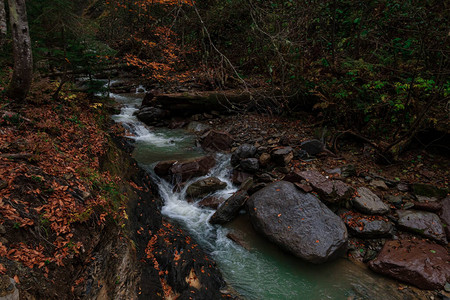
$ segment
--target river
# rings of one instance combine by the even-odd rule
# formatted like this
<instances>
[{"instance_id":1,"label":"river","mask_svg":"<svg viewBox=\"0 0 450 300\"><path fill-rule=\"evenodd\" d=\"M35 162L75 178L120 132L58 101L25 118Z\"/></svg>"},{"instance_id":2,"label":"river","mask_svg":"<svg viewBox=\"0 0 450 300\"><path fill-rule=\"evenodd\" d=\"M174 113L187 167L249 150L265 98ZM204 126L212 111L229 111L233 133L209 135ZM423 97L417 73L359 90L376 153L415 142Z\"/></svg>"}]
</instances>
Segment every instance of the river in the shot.
<instances>
[{"instance_id":1,"label":"river","mask_svg":"<svg viewBox=\"0 0 450 300\"><path fill-rule=\"evenodd\" d=\"M209 209L201 208L194 203L188 203L185 198L185 191L189 183L179 192L175 192L172 184L157 177L152 170L156 162L163 160L177 160L196 157L203 155L203 151L195 146L195 136L184 130L173 130L147 127L133 115L142 102L142 94L132 94L110 95L123 106L120 113L112 117L125 127L135 141L134 157L140 165L150 173L158 184L160 195L164 201L162 213L185 228L217 263L227 283L246 299L297 299L400 299L404 297L397 291L398 284L375 274L369 270L344 258L321 265L312 265L282 251L258 235L253 229L247 216L243 214L225 227L209 224L208 219L215 212ZM217 177L229 185L226 189L215 194L220 197L227 197L237 190L230 180L231 167L229 161L231 157L227 154L216 154L218 165L207 175ZM244 238L249 250L243 248L226 237L229 231L236 231ZM192 182L202 178L195 178Z\"/></svg>"}]
</instances>

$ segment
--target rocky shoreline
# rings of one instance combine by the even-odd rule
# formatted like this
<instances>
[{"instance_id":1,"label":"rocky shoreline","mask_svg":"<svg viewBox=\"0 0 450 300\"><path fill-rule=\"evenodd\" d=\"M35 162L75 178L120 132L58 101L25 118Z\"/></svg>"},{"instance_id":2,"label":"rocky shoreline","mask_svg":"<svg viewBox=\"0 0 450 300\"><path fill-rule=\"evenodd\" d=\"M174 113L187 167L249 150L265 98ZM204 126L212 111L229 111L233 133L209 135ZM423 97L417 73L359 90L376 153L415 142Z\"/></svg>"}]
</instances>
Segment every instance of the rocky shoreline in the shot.
<instances>
[{"instance_id":1,"label":"rocky shoreline","mask_svg":"<svg viewBox=\"0 0 450 300\"><path fill-rule=\"evenodd\" d=\"M312 120L306 115L300 120L290 120L250 113L233 115L213 110L194 115L195 109L185 109L191 113L181 118L156 101L160 98L149 95L136 116L151 126L166 126L170 128L184 128L198 135L198 143L205 151L213 153L218 151L232 153L231 162L234 169L232 179L234 183L241 186L240 190L228 199L215 199L208 196L211 192L221 188L221 183L212 178L205 182L197 182L190 189L194 192L190 195L193 201L217 210L209 222L216 224L229 223L243 208L249 215L254 228L269 240L291 253L305 260L316 263L322 263L337 256L345 255L353 260L366 263L373 271L430 292L423 292L428 297L449 297L450 259L448 252L450 200L445 179L437 185L429 183L442 174L439 170L428 171L428 176L409 178L405 171L399 174L390 167L384 168L373 163L373 153L363 145L347 141L352 147L337 154L328 150L324 139L314 138L314 128L307 125ZM206 175L213 164L209 155L199 159L183 162L160 162L154 169L159 176L185 181L194 176ZM158 110L163 113L149 116L148 112ZM246 244L236 238L234 234L232 239L241 244Z\"/></svg>"}]
</instances>

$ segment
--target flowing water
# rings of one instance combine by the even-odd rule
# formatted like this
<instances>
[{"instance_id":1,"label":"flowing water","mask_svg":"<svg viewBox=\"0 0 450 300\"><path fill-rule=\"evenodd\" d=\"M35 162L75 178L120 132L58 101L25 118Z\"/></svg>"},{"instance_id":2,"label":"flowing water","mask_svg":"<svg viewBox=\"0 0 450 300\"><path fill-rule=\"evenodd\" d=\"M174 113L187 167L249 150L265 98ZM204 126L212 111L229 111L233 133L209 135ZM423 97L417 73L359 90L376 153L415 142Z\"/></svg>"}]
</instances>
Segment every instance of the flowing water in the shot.
<instances>
[{"instance_id":1,"label":"flowing water","mask_svg":"<svg viewBox=\"0 0 450 300\"><path fill-rule=\"evenodd\" d=\"M207 221L214 211L199 207L194 203L188 203L185 199L186 184L184 189L179 192L175 192L172 184L157 177L153 172L154 165L161 160L176 160L197 157L204 154L201 149L195 147L195 137L184 130L172 130L147 127L133 115L140 105L143 94L115 95L111 97L123 105L121 113L112 117L116 121L122 123L135 141L135 149L133 155L140 165L151 173L159 186L160 194L165 204L162 209L162 213L182 225L215 260L222 272L227 283L246 299L379 299L400 299L395 283L380 277L367 270L345 259L341 259L322 265L312 265L281 251L254 232L246 215L242 215L225 227L210 225ZM237 190L230 181L231 168L229 162L230 155L217 154L217 166L207 175L217 177L228 184L228 188L215 194L225 198ZM239 246L225 236L231 231L237 232L243 237L248 249Z\"/></svg>"}]
</instances>

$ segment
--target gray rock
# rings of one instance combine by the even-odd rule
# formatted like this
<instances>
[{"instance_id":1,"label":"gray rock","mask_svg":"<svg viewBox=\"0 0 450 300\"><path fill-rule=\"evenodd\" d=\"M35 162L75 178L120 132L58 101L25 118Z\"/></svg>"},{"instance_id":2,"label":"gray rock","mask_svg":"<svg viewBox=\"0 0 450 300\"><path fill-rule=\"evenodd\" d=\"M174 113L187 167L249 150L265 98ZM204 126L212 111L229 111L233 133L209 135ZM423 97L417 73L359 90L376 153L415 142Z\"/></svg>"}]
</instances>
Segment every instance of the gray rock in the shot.
<instances>
[{"instance_id":1,"label":"gray rock","mask_svg":"<svg viewBox=\"0 0 450 300\"><path fill-rule=\"evenodd\" d=\"M321 141L314 139L313 140L309 140L301 143L300 146L302 149L308 153L308 155L314 156L320 153L325 150L325 146Z\"/></svg>"},{"instance_id":2,"label":"gray rock","mask_svg":"<svg viewBox=\"0 0 450 300\"><path fill-rule=\"evenodd\" d=\"M227 184L227 183L223 182L217 178L213 177L209 177L204 179L197 181L193 183L187 188L186 193L188 196L193 197L202 197L219 190L226 188Z\"/></svg>"},{"instance_id":3,"label":"gray rock","mask_svg":"<svg viewBox=\"0 0 450 300\"><path fill-rule=\"evenodd\" d=\"M284 181L280 181L271 184L251 196L247 204L252 224L257 231L282 248L307 261L314 263L322 263L340 254L345 250L347 242L347 230L341 219L330 210L312 194L307 194L300 191L291 183Z\"/></svg>"},{"instance_id":4,"label":"gray rock","mask_svg":"<svg viewBox=\"0 0 450 300\"><path fill-rule=\"evenodd\" d=\"M379 189L385 191L389 189L385 182L382 180L372 180L370 183L371 186Z\"/></svg>"},{"instance_id":5,"label":"gray rock","mask_svg":"<svg viewBox=\"0 0 450 300\"><path fill-rule=\"evenodd\" d=\"M397 187L397 191L398 190L401 192L405 192L409 191L409 185L405 183L401 183L403 182L399 183L398 183L396 187Z\"/></svg>"},{"instance_id":6,"label":"gray rock","mask_svg":"<svg viewBox=\"0 0 450 300\"><path fill-rule=\"evenodd\" d=\"M191 121L187 126L186 130L190 132L196 133L200 133L204 132L208 130L210 130L210 126L206 124L195 121Z\"/></svg>"},{"instance_id":7,"label":"gray rock","mask_svg":"<svg viewBox=\"0 0 450 300\"><path fill-rule=\"evenodd\" d=\"M315 192L317 192L320 198L330 203L336 203L343 202L349 199L353 193L354 189L348 185L341 181L337 180L329 180L318 171L312 170L313 171L294 172L294 174L290 174L294 177L297 176L297 177L307 181L311 186Z\"/></svg>"},{"instance_id":8,"label":"gray rock","mask_svg":"<svg viewBox=\"0 0 450 300\"><path fill-rule=\"evenodd\" d=\"M209 223L214 224L224 224L231 221L236 217L240 210L244 205L247 200L248 196L247 192L239 190L233 195L226 200L217 210L212 216L209 221Z\"/></svg>"},{"instance_id":9,"label":"gray rock","mask_svg":"<svg viewBox=\"0 0 450 300\"><path fill-rule=\"evenodd\" d=\"M242 170L247 172L252 173L257 172L259 168L259 163L258 159L254 158L245 158L247 159L242 159L240 162L240 166Z\"/></svg>"},{"instance_id":10,"label":"gray rock","mask_svg":"<svg viewBox=\"0 0 450 300\"><path fill-rule=\"evenodd\" d=\"M429 197L435 197L439 199L445 198L449 190L439 188L432 185L426 184L414 183L416 184L412 184L412 188L413 192L417 197L417 195Z\"/></svg>"},{"instance_id":11,"label":"gray rock","mask_svg":"<svg viewBox=\"0 0 450 300\"><path fill-rule=\"evenodd\" d=\"M160 124L163 120L167 119L170 115L169 111L154 107L145 107L141 109L136 113L136 117L143 122L148 125L156 125Z\"/></svg>"},{"instance_id":12,"label":"gray rock","mask_svg":"<svg viewBox=\"0 0 450 300\"><path fill-rule=\"evenodd\" d=\"M398 226L403 229L435 240L443 244L447 244L446 234L438 216L434 213L411 210L401 210L397 211L399 218L398 222Z\"/></svg>"},{"instance_id":13,"label":"gray rock","mask_svg":"<svg viewBox=\"0 0 450 300\"><path fill-rule=\"evenodd\" d=\"M285 147L274 151L271 156L272 160L278 165L281 166L285 166L289 164L293 158L294 157L293 150L291 147Z\"/></svg>"},{"instance_id":14,"label":"gray rock","mask_svg":"<svg viewBox=\"0 0 450 300\"><path fill-rule=\"evenodd\" d=\"M386 219L379 217L370 217L362 215L358 215L353 213L344 213L341 217L343 218L344 222L349 230L349 232L355 236L362 238L375 238L388 237L392 235L393 227L391 223Z\"/></svg>"},{"instance_id":15,"label":"gray rock","mask_svg":"<svg viewBox=\"0 0 450 300\"><path fill-rule=\"evenodd\" d=\"M246 158L250 158L255 157L257 150L258 149L254 146L249 144L243 144L239 146L234 153L238 158L242 159Z\"/></svg>"},{"instance_id":16,"label":"gray rock","mask_svg":"<svg viewBox=\"0 0 450 300\"><path fill-rule=\"evenodd\" d=\"M400 205L402 202L402 196L398 195L399 196L393 195L387 195L386 198L387 201L395 205Z\"/></svg>"},{"instance_id":17,"label":"gray rock","mask_svg":"<svg viewBox=\"0 0 450 300\"><path fill-rule=\"evenodd\" d=\"M357 189L358 196L353 199L353 206L359 211L363 213L372 215L376 214L380 215L388 213L390 209L386 204L382 202L380 198L376 195L369 189L365 187L361 187Z\"/></svg>"}]
</instances>

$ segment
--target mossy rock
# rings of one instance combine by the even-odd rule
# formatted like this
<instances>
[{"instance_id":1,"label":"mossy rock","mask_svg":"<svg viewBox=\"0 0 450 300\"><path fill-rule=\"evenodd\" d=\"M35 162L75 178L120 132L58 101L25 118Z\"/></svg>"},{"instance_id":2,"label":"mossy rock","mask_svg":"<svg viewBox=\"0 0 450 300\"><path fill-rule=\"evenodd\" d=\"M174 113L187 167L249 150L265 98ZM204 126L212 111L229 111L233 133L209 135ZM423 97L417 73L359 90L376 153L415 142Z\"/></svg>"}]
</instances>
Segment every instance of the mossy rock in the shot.
<instances>
[{"instance_id":1,"label":"mossy rock","mask_svg":"<svg viewBox=\"0 0 450 300\"><path fill-rule=\"evenodd\" d=\"M439 199L446 197L447 193L449 192L447 188L439 188L432 185L416 183L412 185L412 189L415 195L417 195L429 197L435 197Z\"/></svg>"}]
</instances>

